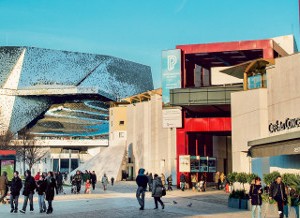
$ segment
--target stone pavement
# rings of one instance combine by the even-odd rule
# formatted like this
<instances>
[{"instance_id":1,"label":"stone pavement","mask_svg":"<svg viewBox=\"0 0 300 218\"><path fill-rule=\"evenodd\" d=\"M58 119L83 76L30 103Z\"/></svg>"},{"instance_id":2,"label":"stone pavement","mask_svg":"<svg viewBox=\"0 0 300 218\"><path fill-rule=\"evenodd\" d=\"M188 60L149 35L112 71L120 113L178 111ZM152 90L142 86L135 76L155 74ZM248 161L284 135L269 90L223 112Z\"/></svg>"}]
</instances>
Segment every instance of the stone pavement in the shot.
<instances>
[{"instance_id":1,"label":"stone pavement","mask_svg":"<svg viewBox=\"0 0 300 218\"><path fill-rule=\"evenodd\" d=\"M97 184L96 190L91 194L70 194L71 187L65 187L66 195L59 195L55 197L54 206L54 213L50 215L39 213L38 205L36 195L34 205L35 211L31 212L27 211L25 215L20 213L16 214L9 214L10 209L9 205L0 205L0 217L65 217L124 217L183 217L218 218L250 218L250 211L245 211L226 207L228 195L221 191L194 192L190 190L186 191L175 190L171 192L167 192L167 196L163 197L163 200L166 206L164 210L160 208L157 210L153 210L154 206L154 202L149 191L146 195L146 204L144 212L139 210L139 206L135 197L136 186L134 182L118 182L114 187L109 186L107 191L104 192ZM23 196L21 196L20 205L19 210L22 205ZM191 207L187 206L192 203Z\"/></svg>"}]
</instances>

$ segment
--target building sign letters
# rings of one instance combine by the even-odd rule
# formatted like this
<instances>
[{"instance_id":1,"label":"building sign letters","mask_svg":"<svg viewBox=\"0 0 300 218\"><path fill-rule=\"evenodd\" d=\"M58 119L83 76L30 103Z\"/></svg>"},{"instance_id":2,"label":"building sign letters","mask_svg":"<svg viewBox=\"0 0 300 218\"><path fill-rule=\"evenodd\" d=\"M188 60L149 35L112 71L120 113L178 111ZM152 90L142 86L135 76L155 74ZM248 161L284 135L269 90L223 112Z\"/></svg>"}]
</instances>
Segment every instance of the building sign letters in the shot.
<instances>
[{"instance_id":1,"label":"building sign letters","mask_svg":"<svg viewBox=\"0 0 300 218\"><path fill-rule=\"evenodd\" d=\"M276 122L272 123L269 124L269 132L272 133L278 132L295 128L299 128L300 126L300 118L288 118L284 121L281 121L277 120Z\"/></svg>"}]
</instances>

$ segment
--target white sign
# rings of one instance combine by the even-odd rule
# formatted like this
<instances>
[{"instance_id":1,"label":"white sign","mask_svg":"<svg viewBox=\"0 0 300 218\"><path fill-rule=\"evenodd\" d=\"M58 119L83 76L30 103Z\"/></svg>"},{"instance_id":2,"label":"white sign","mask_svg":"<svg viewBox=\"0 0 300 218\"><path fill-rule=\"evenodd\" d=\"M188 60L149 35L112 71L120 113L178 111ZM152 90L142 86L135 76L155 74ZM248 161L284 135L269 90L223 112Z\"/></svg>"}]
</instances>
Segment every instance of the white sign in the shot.
<instances>
[{"instance_id":1,"label":"white sign","mask_svg":"<svg viewBox=\"0 0 300 218\"><path fill-rule=\"evenodd\" d=\"M179 157L179 172L190 172L190 155L182 155L180 156Z\"/></svg>"},{"instance_id":2,"label":"white sign","mask_svg":"<svg viewBox=\"0 0 300 218\"><path fill-rule=\"evenodd\" d=\"M163 109L162 113L163 124L163 128L182 128L182 113L181 109Z\"/></svg>"}]
</instances>

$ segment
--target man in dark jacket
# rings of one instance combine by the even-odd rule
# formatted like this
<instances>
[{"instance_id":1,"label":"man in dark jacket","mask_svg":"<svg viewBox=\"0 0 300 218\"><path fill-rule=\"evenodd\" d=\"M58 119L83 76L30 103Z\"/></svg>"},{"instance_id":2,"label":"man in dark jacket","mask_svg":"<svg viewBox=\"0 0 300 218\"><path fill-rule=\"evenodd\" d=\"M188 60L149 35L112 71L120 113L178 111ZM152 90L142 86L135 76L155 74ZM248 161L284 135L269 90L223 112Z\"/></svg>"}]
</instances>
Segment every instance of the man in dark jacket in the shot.
<instances>
[{"instance_id":1,"label":"man in dark jacket","mask_svg":"<svg viewBox=\"0 0 300 218\"><path fill-rule=\"evenodd\" d=\"M80 193L81 188L82 176L80 171L78 170L77 169L75 176L73 178L74 182L75 181L77 188L77 193Z\"/></svg>"},{"instance_id":2,"label":"man in dark jacket","mask_svg":"<svg viewBox=\"0 0 300 218\"><path fill-rule=\"evenodd\" d=\"M91 181L93 189L94 191L95 189L95 185L97 181L97 177L95 173L95 171L92 172L90 178L91 176Z\"/></svg>"},{"instance_id":3,"label":"man in dark jacket","mask_svg":"<svg viewBox=\"0 0 300 218\"><path fill-rule=\"evenodd\" d=\"M284 216L283 211L283 207L287 200L287 196L285 190L285 185L282 181L282 180L281 176L278 176L275 181L271 184L269 192L269 197L270 199L274 199L277 203L278 207L278 213L280 218L283 218Z\"/></svg>"},{"instance_id":4,"label":"man in dark jacket","mask_svg":"<svg viewBox=\"0 0 300 218\"><path fill-rule=\"evenodd\" d=\"M35 178L31 176L31 172L30 170L26 170L26 174L25 172L26 177L24 185L23 193L24 197L24 201L22 210L20 210L21 213L25 213L26 211L26 206L27 208L28 199L30 202L30 211L32 211L34 210L33 205L33 199L34 191L36 188L36 184L34 179Z\"/></svg>"},{"instance_id":5,"label":"man in dark jacket","mask_svg":"<svg viewBox=\"0 0 300 218\"><path fill-rule=\"evenodd\" d=\"M186 179L185 175L182 173L180 176L180 187L183 192L185 188Z\"/></svg>"},{"instance_id":6,"label":"man in dark jacket","mask_svg":"<svg viewBox=\"0 0 300 218\"><path fill-rule=\"evenodd\" d=\"M136 179L136 182L138 186L138 188L136 192L136 197L140 205L140 210L144 210L145 202L145 192L147 188L148 180L147 176L145 175L144 174L145 170L142 168L140 169L139 170L138 175Z\"/></svg>"},{"instance_id":7,"label":"man in dark jacket","mask_svg":"<svg viewBox=\"0 0 300 218\"><path fill-rule=\"evenodd\" d=\"M11 182L11 191L10 195L11 211L9 212L13 213L11 212L17 213L18 211L18 201L20 193L20 191L22 187L22 182L20 178L19 177L19 173L20 172L16 171L14 172L14 176Z\"/></svg>"}]
</instances>

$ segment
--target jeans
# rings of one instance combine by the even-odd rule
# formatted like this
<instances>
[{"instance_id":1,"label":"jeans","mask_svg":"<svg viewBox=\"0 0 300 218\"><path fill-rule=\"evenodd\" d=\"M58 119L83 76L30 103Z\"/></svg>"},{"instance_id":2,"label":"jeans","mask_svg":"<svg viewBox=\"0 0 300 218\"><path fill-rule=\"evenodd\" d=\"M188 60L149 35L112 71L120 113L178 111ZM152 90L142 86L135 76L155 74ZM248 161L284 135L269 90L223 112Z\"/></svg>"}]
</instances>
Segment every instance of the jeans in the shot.
<instances>
[{"instance_id":1,"label":"jeans","mask_svg":"<svg viewBox=\"0 0 300 218\"><path fill-rule=\"evenodd\" d=\"M136 197L142 209L143 207L144 209L145 201L145 188L141 187L138 187L137 191L136 192Z\"/></svg>"},{"instance_id":2,"label":"jeans","mask_svg":"<svg viewBox=\"0 0 300 218\"><path fill-rule=\"evenodd\" d=\"M92 187L94 191L95 189L95 183L92 183Z\"/></svg>"},{"instance_id":3,"label":"jeans","mask_svg":"<svg viewBox=\"0 0 300 218\"><path fill-rule=\"evenodd\" d=\"M284 203L281 197L277 197L277 195L274 199L277 203L279 216L281 218L285 217L284 216L283 212Z\"/></svg>"},{"instance_id":4,"label":"jeans","mask_svg":"<svg viewBox=\"0 0 300 218\"><path fill-rule=\"evenodd\" d=\"M28 196L24 196L24 201L22 210L23 209L25 212L26 210L26 209L28 201L29 199L30 205L30 210L33 210L33 195L31 192Z\"/></svg>"},{"instance_id":5,"label":"jeans","mask_svg":"<svg viewBox=\"0 0 300 218\"><path fill-rule=\"evenodd\" d=\"M155 208L158 208L158 201L161 205L161 206L165 205L162 203L164 202L162 202L160 197L154 197L155 204Z\"/></svg>"},{"instance_id":6,"label":"jeans","mask_svg":"<svg viewBox=\"0 0 300 218\"><path fill-rule=\"evenodd\" d=\"M44 195L38 195L39 208L41 212L42 210L46 211L46 208L45 199Z\"/></svg>"},{"instance_id":7,"label":"jeans","mask_svg":"<svg viewBox=\"0 0 300 218\"><path fill-rule=\"evenodd\" d=\"M256 217L261 218L261 205L252 205L252 218L255 218L256 216L256 208L257 210L258 216Z\"/></svg>"},{"instance_id":8,"label":"jeans","mask_svg":"<svg viewBox=\"0 0 300 218\"><path fill-rule=\"evenodd\" d=\"M180 188L183 192L185 188L185 182L180 182Z\"/></svg>"},{"instance_id":9,"label":"jeans","mask_svg":"<svg viewBox=\"0 0 300 218\"><path fill-rule=\"evenodd\" d=\"M19 195L17 196L10 195L10 199L11 209L18 210L18 203Z\"/></svg>"},{"instance_id":10,"label":"jeans","mask_svg":"<svg viewBox=\"0 0 300 218\"><path fill-rule=\"evenodd\" d=\"M52 202L52 200L48 200L48 211L53 211Z\"/></svg>"}]
</instances>

